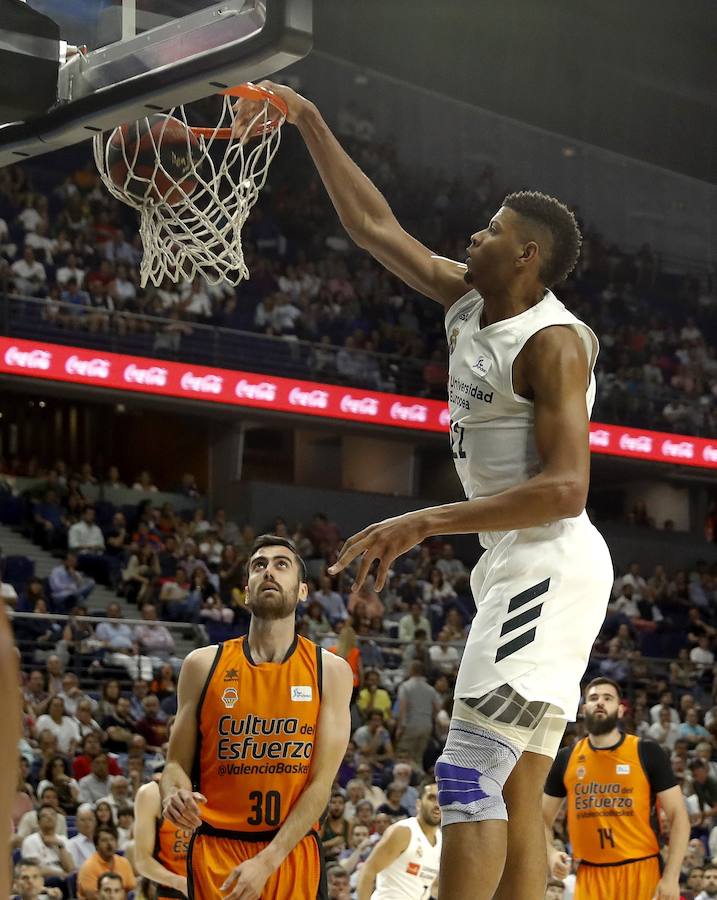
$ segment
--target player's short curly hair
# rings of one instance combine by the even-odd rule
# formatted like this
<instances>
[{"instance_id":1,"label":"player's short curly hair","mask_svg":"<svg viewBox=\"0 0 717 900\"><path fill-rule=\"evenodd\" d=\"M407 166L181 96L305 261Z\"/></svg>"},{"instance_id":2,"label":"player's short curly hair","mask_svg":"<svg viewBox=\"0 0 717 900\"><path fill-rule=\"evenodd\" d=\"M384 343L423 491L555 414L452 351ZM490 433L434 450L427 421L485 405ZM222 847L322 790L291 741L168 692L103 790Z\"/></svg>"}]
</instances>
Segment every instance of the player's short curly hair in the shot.
<instances>
[{"instance_id":1,"label":"player's short curly hair","mask_svg":"<svg viewBox=\"0 0 717 900\"><path fill-rule=\"evenodd\" d=\"M544 257L541 263L540 278L548 288L566 279L577 263L582 242L582 236L575 217L568 207L553 197L537 191L522 191L507 195L503 201L502 206L509 208L523 217L549 230L552 237L552 248Z\"/></svg>"}]
</instances>

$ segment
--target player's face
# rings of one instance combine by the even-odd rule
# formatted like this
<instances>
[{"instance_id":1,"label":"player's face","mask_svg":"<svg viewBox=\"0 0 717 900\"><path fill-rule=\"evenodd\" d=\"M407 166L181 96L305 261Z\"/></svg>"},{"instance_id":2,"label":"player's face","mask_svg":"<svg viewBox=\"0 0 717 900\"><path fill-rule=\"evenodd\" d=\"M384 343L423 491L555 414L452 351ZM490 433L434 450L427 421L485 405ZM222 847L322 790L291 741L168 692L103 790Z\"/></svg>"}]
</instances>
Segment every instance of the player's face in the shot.
<instances>
[{"instance_id":1,"label":"player's face","mask_svg":"<svg viewBox=\"0 0 717 900\"><path fill-rule=\"evenodd\" d=\"M249 576L247 588L247 604L253 615L261 619L272 620L292 617L298 602L306 599L307 587L302 581L298 563L293 553L285 547L279 546L274 547L268 546L262 548L254 554L249 563Z\"/></svg>"},{"instance_id":2,"label":"player's face","mask_svg":"<svg viewBox=\"0 0 717 900\"><path fill-rule=\"evenodd\" d=\"M615 689L609 684L598 684L587 692L583 709L586 727L589 734L596 735L607 734L616 727L618 719L622 718L624 709L620 703Z\"/></svg>"},{"instance_id":3,"label":"player's face","mask_svg":"<svg viewBox=\"0 0 717 900\"><path fill-rule=\"evenodd\" d=\"M438 790L436 785L431 785L425 788L419 800L418 807L418 813L420 818L429 826L436 826L440 825L441 819L441 814L438 802Z\"/></svg>"},{"instance_id":4,"label":"player's face","mask_svg":"<svg viewBox=\"0 0 717 900\"><path fill-rule=\"evenodd\" d=\"M515 262L523 255L524 243L520 239L518 230L519 216L512 210L502 206L485 228L472 234L467 250L465 281L477 289L485 291L499 289L511 281L515 273Z\"/></svg>"}]
</instances>

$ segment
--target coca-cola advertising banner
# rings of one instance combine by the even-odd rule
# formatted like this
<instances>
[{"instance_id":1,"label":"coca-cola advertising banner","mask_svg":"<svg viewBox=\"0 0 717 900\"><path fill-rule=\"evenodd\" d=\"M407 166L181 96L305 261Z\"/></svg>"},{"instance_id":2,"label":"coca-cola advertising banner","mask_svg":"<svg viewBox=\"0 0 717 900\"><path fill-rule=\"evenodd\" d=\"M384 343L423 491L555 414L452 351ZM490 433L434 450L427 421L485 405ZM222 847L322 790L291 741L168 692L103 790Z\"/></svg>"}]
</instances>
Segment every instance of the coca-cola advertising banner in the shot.
<instances>
[{"instance_id":1,"label":"coca-cola advertising banner","mask_svg":"<svg viewBox=\"0 0 717 900\"><path fill-rule=\"evenodd\" d=\"M83 384L148 394L199 399L225 404L425 431L446 432L449 426L448 408L444 402L321 383L116 354L93 350L0 337L0 373ZM591 423L590 444L592 452L717 469L717 438L712 440L595 423Z\"/></svg>"}]
</instances>

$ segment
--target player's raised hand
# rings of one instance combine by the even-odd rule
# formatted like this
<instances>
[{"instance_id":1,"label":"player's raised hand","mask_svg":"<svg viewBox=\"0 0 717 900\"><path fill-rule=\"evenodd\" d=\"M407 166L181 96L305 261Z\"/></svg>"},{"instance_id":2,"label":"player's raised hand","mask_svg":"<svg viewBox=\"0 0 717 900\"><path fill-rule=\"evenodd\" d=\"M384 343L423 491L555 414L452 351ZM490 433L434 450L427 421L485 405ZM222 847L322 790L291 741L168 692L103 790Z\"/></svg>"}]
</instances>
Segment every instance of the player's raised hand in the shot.
<instances>
[{"instance_id":1,"label":"player's raised hand","mask_svg":"<svg viewBox=\"0 0 717 900\"><path fill-rule=\"evenodd\" d=\"M260 900L266 882L274 870L261 856L258 855L250 859L246 860L232 870L220 888L224 895L224 900Z\"/></svg>"},{"instance_id":2,"label":"player's raised hand","mask_svg":"<svg viewBox=\"0 0 717 900\"><path fill-rule=\"evenodd\" d=\"M681 893L678 879L668 878L663 875L656 888L654 900L679 900Z\"/></svg>"},{"instance_id":3,"label":"player's raised hand","mask_svg":"<svg viewBox=\"0 0 717 900\"><path fill-rule=\"evenodd\" d=\"M343 546L336 562L328 571L332 575L342 571L361 555L362 557L353 587L354 591L360 589L374 562L378 561L375 588L378 593L383 589L392 563L400 555L413 547L427 536L421 510L385 520L369 526L347 540Z\"/></svg>"},{"instance_id":4,"label":"player's raised hand","mask_svg":"<svg viewBox=\"0 0 717 900\"><path fill-rule=\"evenodd\" d=\"M309 105L309 101L287 86L275 83L269 80L258 82L256 86L270 91L283 100L287 108L286 122L293 124L297 123L303 110ZM233 105L235 116L233 131L235 136L242 136L252 121L261 114L264 105L264 101L251 100L246 98L239 98Z\"/></svg>"},{"instance_id":5,"label":"player's raised hand","mask_svg":"<svg viewBox=\"0 0 717 900\"><path fill-rule=\"evenodd\" d=\"M174 824L191 832L203 822L200 816L199 804L207 802L206 797L198 792L194 792L184 789L179 789L166 797L163 803L163 815Z\"/></svg>"},{"instance_id":6,"label":"player's raised hand","mask_svg":"<svg viewBox=\"0 0 717 900\"><path fill-rule=\"evenodd\" d=\"M551 877L561 880L565 879L570 874L571 868L571 859L568 854L562 851L554 850L549 859L549 866Z\"/></svg>"}]
</instances>

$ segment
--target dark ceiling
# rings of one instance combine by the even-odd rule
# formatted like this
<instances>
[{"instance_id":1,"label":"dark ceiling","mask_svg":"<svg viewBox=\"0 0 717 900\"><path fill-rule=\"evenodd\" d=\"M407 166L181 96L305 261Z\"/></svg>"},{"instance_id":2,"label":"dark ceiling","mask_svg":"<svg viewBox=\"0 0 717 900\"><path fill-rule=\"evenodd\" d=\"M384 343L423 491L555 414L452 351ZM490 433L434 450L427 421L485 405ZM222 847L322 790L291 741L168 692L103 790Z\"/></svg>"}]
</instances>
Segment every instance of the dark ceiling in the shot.
<instances>
[{"instance_id":1,"label":"dark ceiling","mask_svg":"<svg viewBox=\"0 0 717 900\"><path fill-rule=\"evenodd\" d=\"M717 0L535 0L315 0L315 48L507 116L708 181L717 182Z\"/></svg>"}]
</instances>

